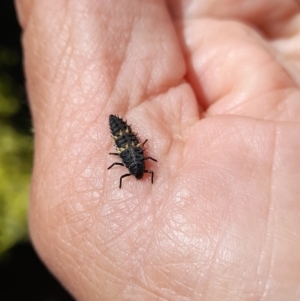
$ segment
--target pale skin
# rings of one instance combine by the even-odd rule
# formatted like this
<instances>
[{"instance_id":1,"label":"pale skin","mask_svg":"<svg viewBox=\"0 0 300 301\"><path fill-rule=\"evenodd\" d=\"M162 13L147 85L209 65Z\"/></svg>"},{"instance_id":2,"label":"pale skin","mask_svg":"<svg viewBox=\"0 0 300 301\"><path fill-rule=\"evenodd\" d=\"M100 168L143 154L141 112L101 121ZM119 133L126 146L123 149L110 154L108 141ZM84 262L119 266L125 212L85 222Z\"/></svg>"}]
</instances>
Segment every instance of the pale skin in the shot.
<instances>
[{"instance_id":1,"label":"pale skin","mask_svg":"<svg viewBox=\"0 0 300 301\"><path fill-rule=\"evenodd\" d=\"M148 0L117 1L81 0L77 1L19 0L16 4L19 18L24 34L23 39L27 85L35 132L35 157L29 215L31 236L38 253L49 268L77 300L239 300L300 300L300 19L299 1L181 0L168 1ZM148 139L145 153L159 161L146 160L146 168L155 172L152 186L150 173L141 180L126 176L119 190L119 177L128 172L122 165L106 170L118 158L107 154L115 151L108 127L109 114L118 114L128 121L139 134L141 141Z\"/></svg>"}]
</instances>

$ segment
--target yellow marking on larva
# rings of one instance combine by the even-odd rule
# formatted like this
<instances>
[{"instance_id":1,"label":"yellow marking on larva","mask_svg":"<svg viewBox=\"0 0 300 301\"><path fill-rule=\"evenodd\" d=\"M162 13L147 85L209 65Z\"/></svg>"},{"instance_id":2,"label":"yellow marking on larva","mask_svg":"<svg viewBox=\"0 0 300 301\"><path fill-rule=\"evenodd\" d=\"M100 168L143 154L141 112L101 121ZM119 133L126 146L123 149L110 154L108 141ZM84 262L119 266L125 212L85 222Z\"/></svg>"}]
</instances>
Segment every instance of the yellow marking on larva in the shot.
<instances>
[{"instance_id":1,"label":"yellow marking on larva","mask_svg":"<svg viewBox=\"0 0 300 301\"><path fill-rule=\"evenodd\" d=\"M119 153L123 152L124 151L127 149L128 149L129 145L127 144L123 147L119 147L118 149Z\"/></svg>"},{"instance_id":2,"label":"yellow marking on larva","mask_svg":"<svg viewBox=\"0 0 300 301\"><path fill-rule=\"evenodd\" d=\"M127 149L126 147L124 148L118 148L119 153L121 153Z\"/></svg>"},{"instance_id":3,"label":"yellow marking on larva","mask_svg":"<svg viewBox=\"0 0 300 301\"><path fill-rule=\"evenodd\" d=\"M125 131L127 133L129 133L129 128L127 127Z\"/></svg>"}]
</instances>

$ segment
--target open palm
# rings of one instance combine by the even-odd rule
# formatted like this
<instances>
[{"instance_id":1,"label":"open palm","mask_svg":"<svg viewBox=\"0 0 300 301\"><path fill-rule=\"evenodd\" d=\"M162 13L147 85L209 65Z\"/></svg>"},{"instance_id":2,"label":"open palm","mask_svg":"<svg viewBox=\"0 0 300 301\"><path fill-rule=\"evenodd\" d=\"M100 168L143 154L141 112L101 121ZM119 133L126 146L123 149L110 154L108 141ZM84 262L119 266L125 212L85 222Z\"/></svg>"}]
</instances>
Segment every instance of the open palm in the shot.
<instances>
[{"instance_id":1,"label":"open palm","mask_svg":"<svg viewBox=\"0 0 300 301\"><path fill-rule=\"evenodd\" d=\"M35 158L30 211L30 225L32 238L40 255L52 271L78 300L300 300L300 71L299 50L300 42L300 10L296 1L171 0L167 3L160 1L98 1L94 0L66 1L21 1L17 2L20 21L23 27L27 82L35 129ZM128 172L122 165L106 170L118 158L107 154L115 151L108 127L109 114L116 114L124 118L140 136L142 142L147 139L145 154L159 161L146 160L146 168L154 171L154 184L149 173L141 180L126 176L119 190L119 177Z\"/></svg>"}]
</instances>

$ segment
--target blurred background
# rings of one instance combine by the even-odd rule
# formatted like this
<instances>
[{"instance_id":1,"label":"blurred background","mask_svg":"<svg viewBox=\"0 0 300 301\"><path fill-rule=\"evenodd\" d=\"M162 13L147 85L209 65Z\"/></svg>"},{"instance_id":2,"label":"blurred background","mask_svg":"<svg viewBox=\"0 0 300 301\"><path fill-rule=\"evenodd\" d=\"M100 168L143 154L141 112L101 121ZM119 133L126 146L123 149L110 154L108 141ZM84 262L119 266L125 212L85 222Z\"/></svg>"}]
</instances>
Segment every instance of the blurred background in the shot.
<instances>
[{"instance_id":1,"label":"blurred background","mask_svg":"<svg viewBox=\"0 0 300 301\"><path fill-rule=\"evenodd\" d=\"M27 224L27 213L30 178L32 168L33 146L33 132L24 82L24 75L22 65L21 30L18 24L13 0L0 1L0 301L26 300L35 301L69 301L74 300L47 270L36 254L30 242Z\"/></svg>"}]
</instances>

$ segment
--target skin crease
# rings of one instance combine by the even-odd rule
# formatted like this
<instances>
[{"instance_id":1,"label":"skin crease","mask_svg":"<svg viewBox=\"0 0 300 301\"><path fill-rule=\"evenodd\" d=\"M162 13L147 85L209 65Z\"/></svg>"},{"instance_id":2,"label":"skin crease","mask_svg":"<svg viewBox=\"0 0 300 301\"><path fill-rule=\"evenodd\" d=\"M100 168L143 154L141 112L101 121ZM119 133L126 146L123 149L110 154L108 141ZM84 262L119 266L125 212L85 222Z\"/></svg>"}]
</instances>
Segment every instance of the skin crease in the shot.
<instances>
[{"instance_id":1,"label":"skin crease","mask_svg":"<svg viewBox=\"0 0 300 301\"><path fill-rule=\"evenodd\" d=\"M292 0L241 1L237 0L171 0L167 3L157 0L110 1L88 0L73 1L19 0L16 5L23 32L25 70L35 132L35 157L29 215L31 236L38 253L49 268L77 300L231 300L273 300L300 300L300 58L300 3ZM119 190L119 177L128 171L121 166L106 170L116 160L107 154L114 149L108 126L109 114L118 114L128 121L144 141L147 137L146 155L156 158L158 163L147 161L145 167L155 172L153 186L148 175L138 181L133 177L125 178Z\"/></svg>"}]
</instances>

